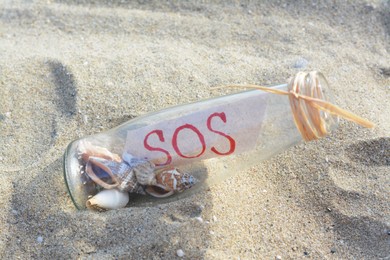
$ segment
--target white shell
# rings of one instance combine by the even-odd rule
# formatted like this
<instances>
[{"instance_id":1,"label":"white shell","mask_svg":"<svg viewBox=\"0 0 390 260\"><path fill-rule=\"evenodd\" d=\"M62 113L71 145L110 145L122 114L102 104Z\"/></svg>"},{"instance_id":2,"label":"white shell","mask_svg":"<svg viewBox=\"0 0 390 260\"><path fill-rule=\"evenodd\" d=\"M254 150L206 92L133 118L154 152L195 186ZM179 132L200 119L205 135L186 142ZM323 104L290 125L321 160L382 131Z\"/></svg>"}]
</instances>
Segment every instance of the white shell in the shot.
<instances>
[{"instance_id":1,"label":"white shell","mask_svg":"<svg viewBox=\"0 0 390 260\"><path fill-rule=\"evenodd\" d=\"M125 207L129 201L129 194L126 192L122 192L116 189L111 189L109 190L103 190L88 200L86 203L87 208L100 209L117 209Z\"/></svg>"}]
</instances>

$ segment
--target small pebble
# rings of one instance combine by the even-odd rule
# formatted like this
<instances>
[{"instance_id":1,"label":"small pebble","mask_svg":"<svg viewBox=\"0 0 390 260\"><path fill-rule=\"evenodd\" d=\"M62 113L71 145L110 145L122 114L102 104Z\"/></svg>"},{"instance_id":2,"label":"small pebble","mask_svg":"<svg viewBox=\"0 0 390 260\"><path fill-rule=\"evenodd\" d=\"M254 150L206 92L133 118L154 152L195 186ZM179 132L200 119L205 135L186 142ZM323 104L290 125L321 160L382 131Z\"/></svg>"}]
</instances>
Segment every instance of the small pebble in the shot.
<instances>
[{"instance_id":1,"label":"small pebble","mask_svg":"<svg viewBox=\"0 0 390 260\"><path fill-rule=\"evenodd\" d=\"M201 223L203 223L203 221L202 217L195 217L196 221L197 220Z\"/></svg>"},{"instance_id":2,"label":"small pebble","mask_svg":"<svg viewBox=\"0 0 390 260\"><path fill-rule=\"evenodd\" d=\"M331 252L333 255L336 251L336 249L334 248L333 249L332 247Z\"/></svg>"},{"instance_id":3,"label":"small pebble","mask_svg":"<svg viewBox=\"0 0 390 260\"><path fill-rule=\"evenodd\" d=\"M274 258L277 260L281 260L283 258L279 255L278 255Z\"/></svg>"},{"instance_id":4,"label":"small pebble","mask_svg":"<svg viewBox=\"0 0 390 260\"><path fill-rule=\"evenodd\" d=\"M44 242L43 241L43 237L42 236L38 236L37 238L37 242L40 243Z\"/></svg>"},{"instance_id":5,"label":"small pebble","mask_svg":"<svg viewBox=\"0 0 390 260\"><path fill-rule=\"evenodd\" d=\"M88 122L88 116L87 115L83 115L82 118L84 124L87 124Z\"/></svg>"},{"instance_id":6,"label":"small pebble","mask_svg":"<svg viewBox=\"0 0 390 260\"><path fill-rule=\"evenodd\" d=\"M217 217L214 215L212 218L215 223L217 221Z\"/></svg>"},{"instance_id":7,"label":"small pebble","mask_svg":"<svg viewBox=\"0 0 390 260\"><path fill-rule=\"evenodd\" d=\"M306 67L308 67L306 66L310 63L307 60L301 57L297 59L294 64L293 67L298 69L302 69Z\"/></svg>"},{"instance_id":8,"label":"small pebble","mask_svg":"<svg viewBox=\"0 0 390 260\"><path fill-rule=\"evenodd\" d=\"M381 75L382 74L385 76L389 77L390 75L390 67L386 68L387 67L384 67L380 68Z\"/></svg>"},{"instance_id":9,"label":"small pebble","mask_svg":"<svg viewBox=\"0 0 390 260\"><path fill-rule=\"evenodd\" d=\"M310 254L306 251L304 251L304 255L306 256Z\"/></svg>"},{"instance_id":10,"label":"small pebble","mask_svg":"<svg viewBox=\"0 0 390 260\"><path fill-rule=\"evenodd\" d=\"M212 235L216 234L212 231L209 231L210 236L211 235Z\"/></svg>"},{"instance_id":11,"label":"small pebble","mask_svg":"<svg viewBox=\"0 0 390 260\"><path fill-rule=\"evenodd\" d=\"M6 112L5 115L8 119L9 118L11 117L11 112Z\"/></svg>"},{"instance_id":12,"label":"small pebble","mask_svg":"<svg viewBox=\"0 0 390 260\"><path fill-rule=\"evenodd\" d=\"M183 257L185 255L182 249L178 249L180 250L177 250L177 256L179 257Z\"/></svg>"}]
</instances>

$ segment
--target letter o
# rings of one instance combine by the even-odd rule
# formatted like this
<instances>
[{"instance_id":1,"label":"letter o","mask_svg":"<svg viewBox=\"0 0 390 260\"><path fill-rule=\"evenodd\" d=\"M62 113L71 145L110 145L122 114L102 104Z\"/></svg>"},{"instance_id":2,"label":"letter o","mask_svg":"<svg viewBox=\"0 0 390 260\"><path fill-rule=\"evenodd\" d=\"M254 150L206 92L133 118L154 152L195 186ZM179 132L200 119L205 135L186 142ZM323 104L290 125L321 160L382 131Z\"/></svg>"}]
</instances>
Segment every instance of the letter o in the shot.
<instances>
[{"instance_id":1,"label":"letter o","mask_svg":"<svg viewBox=\"0 0 390 260\"><path fill-rule=\"evenodd\" d=\"M187 158L196 158L200 156L205 152L206 148L205 140L204 137L198 129L194 126L190 124L186 124L177 128L174 133L172 139L172 145L175 151L180 157ZM182 153L179 148L177 142L177 138L180 131L184 129L189 129L196 133L202 146L202 150L199 154L192 156L187 156Z\"/></svg>"}]
</instances>

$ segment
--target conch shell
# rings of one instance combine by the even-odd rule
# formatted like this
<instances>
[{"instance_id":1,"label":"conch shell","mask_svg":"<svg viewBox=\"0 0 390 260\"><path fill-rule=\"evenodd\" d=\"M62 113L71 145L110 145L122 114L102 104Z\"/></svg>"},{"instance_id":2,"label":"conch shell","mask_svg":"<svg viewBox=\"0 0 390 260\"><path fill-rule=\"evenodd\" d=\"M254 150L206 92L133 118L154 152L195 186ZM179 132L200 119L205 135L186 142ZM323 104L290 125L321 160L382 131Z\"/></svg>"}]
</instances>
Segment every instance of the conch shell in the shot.
<instances>
[{"instance_id":1,"label":"conch shell","mask_svg":"<svg viewBox=\"0 0 390 260\"><path fill-rule=\"evenodd\" d=\"M138 164L130 165L121 161L121 162L107 160L99 157L94 157L90 156L88 161L86 165L86 172L93 181L101 186L106 189L111 189L116 188L121 191L126 191L132 193L134 193L140 190L140 183L137 181L136 174L140 172L145 175L154 175L154 165L144 160L140 160ZM95 172L97 168L108 174L112 181L112 183L107 183L97 176Z\"/></svg>"},{"instance_id":2,"label":"conch shell","mask_svg":"<svg viewBox=\"0 0 390 260\"><path fill-rule=\"evenodd\" d=\"M126 162L118 155L111 152L107 149L102 147L92 145L91 143L85 141L79 145L79 149L82 159L85 163L85 172L95 183L106 189L111 189L116 188L121 191L126 191L132 193L144 193L142 188L136 178L136 174L140 177L144 175L144 179L153 179L155 166L151 162L133 157L130 155L125 155ZM99 175L106 175L105 177L99 176ZM106 180L108 176L110 180Z\"/></svg>"},{"instance_id":3,"label":"conch shell","mask_svg":"<svg viewBox=\"0 0 390 260\"><path fill-rule=\"evenodd\" d=\"M103 190L98 193L94 196L88 200L87 199L86 206L87 208L91 209L100 210L98 211L113 209L117 209L125 207L129 201L129 193L125 192L122 192L116 189L110 189L108 190Z\"/></svg>"},{"instance_id":4,"label":"conch shell","mask_svg":"<svg viewBox=\"0 0 390 260\"><path fill-rule=\"evenodd\" d=\"M162 198L170 196L175 193L183 191L192 187L197 181L193 176L186 173L181 173L178 169L174 168L164 169L158 172L155 176L152 183L146 187L145 191L149 194L155 197Z\"/></svg>"}]
</instances>

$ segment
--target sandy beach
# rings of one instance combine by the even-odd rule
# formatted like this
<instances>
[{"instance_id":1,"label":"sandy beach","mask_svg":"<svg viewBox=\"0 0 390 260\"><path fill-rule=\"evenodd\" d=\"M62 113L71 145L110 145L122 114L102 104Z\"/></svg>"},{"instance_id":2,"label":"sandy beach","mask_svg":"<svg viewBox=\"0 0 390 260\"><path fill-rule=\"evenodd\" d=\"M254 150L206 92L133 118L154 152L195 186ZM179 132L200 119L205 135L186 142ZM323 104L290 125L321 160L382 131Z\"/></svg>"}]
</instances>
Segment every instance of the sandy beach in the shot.
<instances>
[{"instance_id":1,"label":"sandy beach","mask_svg":"<svg viewBox=\"0 0 390 260\"><path fill-rule=\"evenodd\" d=\"M0 208L0 259L390 259L390 2L386 0L328 1L205 1L158 1L54 0L6 1L0 2ZM287 79L302 70L307 71L320 70L328 79L336 104L374 122L375 129L366 129L348 121L341 120L338 128L326 138L298 145L278 155L188 198L152 207L128 208L104 212L78 211L72 203L64 183L62 156L68 144L75 139L107 130L138 116L175 105L196 101L234 91L230 90L212 91L210 87L231 84L249 83L265 85L285 83Z\"/></svg>"}]
</instances>

